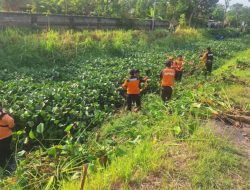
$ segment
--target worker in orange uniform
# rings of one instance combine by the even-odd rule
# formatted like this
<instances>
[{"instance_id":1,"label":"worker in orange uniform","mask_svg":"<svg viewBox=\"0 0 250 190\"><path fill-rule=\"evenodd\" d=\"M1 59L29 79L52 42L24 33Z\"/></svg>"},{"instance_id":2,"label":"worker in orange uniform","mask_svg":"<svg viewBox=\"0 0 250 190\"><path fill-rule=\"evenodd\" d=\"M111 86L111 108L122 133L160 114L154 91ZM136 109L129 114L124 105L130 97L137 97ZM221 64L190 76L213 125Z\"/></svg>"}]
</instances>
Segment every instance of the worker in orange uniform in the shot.
<instances>
[{"instance_id":1,"label":"worker in orange uniform","mask_svg":"<svg viewBox=\"0 0 250 190\"><path fill-rule=\"evenodd\" d=\"M177 81L181 81L183 72L183 68L184 62L182 55L179 55L175 61L173 62L172 67L175 71L175 80Z\"/></svg>"},{"instance_id":2,"label":"worker in orange uniform","mask_svg":"<svg viewBox=\"0 0 250 190\"><path fill-rule=\"evenodd\" d=\"M140 110L141 106L141 95L140 97L141 89L141 84L144 84L144 89L147 85L147 81L148 79L146 76L143 80L139 75L139 70L132 69L130 72L130 76L129 79L125 80L125 81L122 85L123 88L127 90L127 108L130 112L132 109L132 104L135 103L136 103L137 110Z\"/></svg>"},{"instance_id":3,"label":"worker in orange uniform","mask_svg":"<svg viewBox=\"0 0 250 190\"><path fill-rule=\"evenodd\" d=\"M210 47L208 47L206 51L202 56L201 54L201 61L205 63L206 69L206 74L211 74L212 70L213 58L213 54Z\"/></svg>"},{"instance_id":4,"label":"worker in orange uniform","mask_svg":"<svg viewBox=\"0 0 250 190\"><path fill-rule=\"evenodd\" d=\"M161 93L161 97L164 102L168 101L171 98L173 90L175 77L175 70L171 68L171 63L170 61L166 63L166 68L160 73L161 83L162 90Z\"/></svg>"},{"instance_id":5,"label":"worker in orange uniform","mask_svg":"<svg viewBox=\"0 0 250 190\"><path fill-rule=\"evenodd\" d=\"M0 167L4 167L6 163L6 161L10 159L11 155L11 146L12 134L12 130L14 126L15 125L14 120L10 115L4 112L2 108L0 108Z\"/></svg>"}]
</instances>

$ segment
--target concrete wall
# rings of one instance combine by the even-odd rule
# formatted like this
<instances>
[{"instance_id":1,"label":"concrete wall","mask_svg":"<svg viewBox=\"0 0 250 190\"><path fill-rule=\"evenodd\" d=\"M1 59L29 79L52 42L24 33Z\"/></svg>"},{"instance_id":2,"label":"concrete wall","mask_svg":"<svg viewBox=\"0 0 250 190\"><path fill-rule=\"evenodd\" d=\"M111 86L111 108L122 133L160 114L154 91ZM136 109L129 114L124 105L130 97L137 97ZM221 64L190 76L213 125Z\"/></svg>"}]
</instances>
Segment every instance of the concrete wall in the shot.
<instances>
[{"instance_id":1,"label":"concrete wall","mask_svg":"<svg viewBox=\"0 0 250 190\"><path fill-rule=\"evenodd\" d=\"M144 29L148 30L152 28L152 20L127 19L113 18L94 17L80 16L51 15L47 16L42 14L17 13L4 12L0 12L0 28L9 27L63 27L67 28L86 29L118 29L122 28L127 29L131 28L136 29ZM155 28L167 28L170 24L166 21L155 21Z\"/></svg>"}]
</instances>

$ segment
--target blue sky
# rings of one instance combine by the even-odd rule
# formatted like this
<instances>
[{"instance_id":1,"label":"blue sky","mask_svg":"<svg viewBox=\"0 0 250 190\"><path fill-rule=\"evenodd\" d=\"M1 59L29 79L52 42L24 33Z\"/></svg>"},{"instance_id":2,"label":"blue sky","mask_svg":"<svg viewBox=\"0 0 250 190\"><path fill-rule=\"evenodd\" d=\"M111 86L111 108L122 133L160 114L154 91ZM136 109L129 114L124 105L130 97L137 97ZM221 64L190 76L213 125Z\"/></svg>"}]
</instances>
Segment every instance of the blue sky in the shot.
<instances>
[{"instance_id":1,"label":"blue sky","mask_svg":"<svg viewBox=\"0 0 250 190\"><path fill-rule=\"evenodd\" d=\"M247 0L231 0L230 5L237 3L240 3L245 5L246 6L250 6L250 2ZM220 3L224 5L225 4L225 0L219 0L219 4Z\"/></svg>"}]
</instances>

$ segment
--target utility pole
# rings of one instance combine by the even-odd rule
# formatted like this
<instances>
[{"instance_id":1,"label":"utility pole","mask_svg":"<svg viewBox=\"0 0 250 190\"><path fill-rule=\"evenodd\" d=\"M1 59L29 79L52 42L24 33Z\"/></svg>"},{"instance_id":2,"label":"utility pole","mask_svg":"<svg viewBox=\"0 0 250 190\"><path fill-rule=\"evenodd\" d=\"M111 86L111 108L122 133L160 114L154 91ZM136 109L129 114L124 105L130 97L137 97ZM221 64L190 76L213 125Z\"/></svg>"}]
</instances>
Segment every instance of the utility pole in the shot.
<instances>
[{"instance_id":1,"label":"utility pole","mask_svg":"<svg viewBox=\"0 0 250 190\"><path fill-rule=\"evenodd\" d=\"M68 4L67 0L64 0L65 6L65 13L67 16L68 12Z\"/></svg>"}]
</instances>

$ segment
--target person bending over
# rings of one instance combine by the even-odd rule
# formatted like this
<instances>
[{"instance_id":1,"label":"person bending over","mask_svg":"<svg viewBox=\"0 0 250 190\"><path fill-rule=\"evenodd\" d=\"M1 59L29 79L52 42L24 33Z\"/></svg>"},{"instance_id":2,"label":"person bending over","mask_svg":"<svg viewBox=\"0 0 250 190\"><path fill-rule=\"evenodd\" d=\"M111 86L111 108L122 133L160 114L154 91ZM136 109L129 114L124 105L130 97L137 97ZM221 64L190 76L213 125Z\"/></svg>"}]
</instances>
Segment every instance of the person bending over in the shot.
<instances>
[{"instance_id":1,"label":"person bending over","mask_svg":"<svg viewBox=\"0 0 250 190\"><path fill-rule=\"evenodd\" d=\"M137 110L140 110L141 106L141 84L145 84L144 87L144 89L146 85L147 87L147 78L146 76L143 80L139 75L139 70L132 69L130 72L130 76L129 79L125 80L125 81L122 85L123 88L127 90L127 108L130 112L132 109L132 104L135 103L136 103Z\"/></svg>"}]
</instances>

